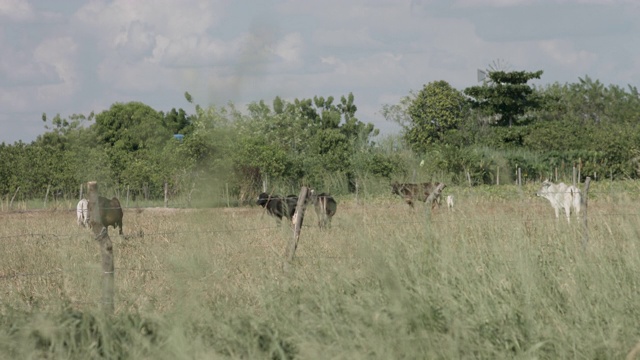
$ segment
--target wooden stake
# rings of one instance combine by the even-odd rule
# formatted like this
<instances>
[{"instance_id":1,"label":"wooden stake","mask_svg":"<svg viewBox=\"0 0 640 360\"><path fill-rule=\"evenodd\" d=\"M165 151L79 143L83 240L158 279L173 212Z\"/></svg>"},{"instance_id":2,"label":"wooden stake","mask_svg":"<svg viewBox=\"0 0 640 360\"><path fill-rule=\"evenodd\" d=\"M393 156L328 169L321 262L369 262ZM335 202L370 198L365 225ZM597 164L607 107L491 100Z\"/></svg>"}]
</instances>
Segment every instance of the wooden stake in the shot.
<instances>
[{"instance_id":1,"label":"wooden stake","mask_svg":"<svg viewBox=\"0 0 640 360\"><path fill-rule=\"evenodd\" d=\"M168 206L168 184L165 180L164 185L164 207L167 208Z\"/></svg>"},{"instance_id":2,"label":"wooden stake","mask_svg":"<svg viewBox=\"0 0 640 360\"><path fill-rule=\"evenodd\" d=\"M583 250L586 250L587 245L589 240L588 223L588 194L591 178L587 177L585 181L584 189L582 193L583 196L581 197L582 201L582 205L584 206L583 213L583 237L582 244Z\"/></svg>"},{"instance_id":3,"label":"wooden stake","mask_svg":"<svg viewBox=\"0 0 640 360\"><path fill-rule=\"evenodd\" d=\"M102 302L103 310L108 314L113 314L114 310L114 266L113 247L108 232L107 227L102 226L101 217L101 210L99 204L99 200L98 185L96 181L91 181L87 183L90 219L90 227L95 235L95 239L99 242L100 246L102 261Z\"/></svg>"},{"instance_id":4,"label":"wooden stake","mask_svg":"<svg viewBox=\"0 0 640 360\"><path fill-rule=\"evenodd\" d=\"M18 186L9 204L9 209L13 208L12 207L13 202L17 194L20 189L20 187Z\"/></svg>"},{"instance_id":5,"label":"wooden stake","mask_svg":"<svg viewBox=\"0 0 640 360\"><path fill-rule=\"evenodd\" d=\"M47 209L46 208L48 196L50 189L50 183L47 187L46 193L45 196L43 208Z\"/></svg>"},{"instance_id":6,"label":"wooden stake","mask_svg":"<svg viewBox=\"0 0 640 360\"><path fill-rule=\"evenodd\" d=\"M285 271L288 267L288 265L292 262L298 245L301 229L303 219L306 205L306 200L308 193L308 188L305 186L303 186L298 197L298 201L296 206L296 210L293 217L294 225L293 237L289 243L288 249L287 260L284 265Z\"/></svg>"}]
</instances>

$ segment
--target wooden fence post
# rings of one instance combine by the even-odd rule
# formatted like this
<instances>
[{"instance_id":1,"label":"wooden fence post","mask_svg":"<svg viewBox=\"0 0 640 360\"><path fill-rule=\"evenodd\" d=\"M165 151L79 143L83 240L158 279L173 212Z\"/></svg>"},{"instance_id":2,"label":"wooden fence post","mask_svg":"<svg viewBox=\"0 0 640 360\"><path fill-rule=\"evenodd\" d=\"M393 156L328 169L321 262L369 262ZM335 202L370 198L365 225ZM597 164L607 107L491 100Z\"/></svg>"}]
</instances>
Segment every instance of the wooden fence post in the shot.
<instances>
[{"instance_id":1,"label":"wooden fence post","mask_svg":"<svg viewBox=\"0 0 640 360\"><path fill-rule=\"evenodd\" d=\"M294 227L293 236L288 246L287 259L284 264L284 269L287 270L289 265L293 260L298 243L300 235L302 223L306 206L306 200L308 193L308 189L305 185L301 189L293 218L294 223Z\"/></svg>"},{"instance_id":2,"label":"wooden fence post","mask_svg":"<svg viewBox=\"0 0 640 360\"><path fill-rule=\"evenodd\" d=\"M356 205L359 205L359 186L357 178L355 181L355 191Z\"/></svg>"},{"instance_id":3,"label":"wooden fence post","mask_svg":"<svg viewBox=\"0 0 640 360\"><path fill-rule=\"evenodd\" d=\"M519 186L520 189L522 186L521 169L519 166L517 169L518 186Z\"/></svg>"},{"instance_id":4,"label":"wooden fence post","mask_svg":"<svg viewBox=\"0 0 640 360\"><path fill-rule=\"evenodd\" d=\"M588 223L588 194L591 178L587 177L585 180L584 190L583 191L582 202L584 207L583 212L583 237L582 244L583 250L586 250L587 245L589 240Z\"/></svg>"},{"instance_id":5,"label":"wooden fence post","mask_svg":"<svg viewBox=\"0 0 640 360\"><path fill-rule=\"evenodd\" d=\"M577 183L580 183L581 179L581 174L582 162L580 157L579 160L577 171Z\"/></svg>"},{"instance_id":6,"label":"wooden fence post","mask_svg":"<svg viewBox=\"0 0 640 360\"><path fill-rule=\"evenodd\" d=\"M225 186L225 193L227 206L229 209L230 205L230 201L229 194L228 184L226 181ZM190 201L189 202L190 204Z\"/></svg>"},{"instance_id":7,"label":"wooden fence post","mask_svg":"<svg viewBox=\"0 0 640 360\"><path fill-rule=\"evenodd\" d=\"M50 189L50 183L47 187L47 188L45 196L43 208L47 209L46 208L48 198L48 196Z\"/></svg>"},{"instance_id":8,"label":"wooden fence post","mask_svg":"<svg viewBox=\"0 0 640 360\"><path fill-rule=\"evenodd\" d=\"M165 181L164 184L164 207L167 208L168 206L168 182Z\"/></svg>"},{"instance_id":9,"label":"wooden fence post","mask_svg":"<svg viewBox=\"0 0 640 360\"><path fill-rule=\"evenodd\" d=\"M96 181L91 181L87 183L89 208L90 226L100 246L102 261L102 306L104 311L109 314L113 314L114 310L114 268L113 247L106 227L103 226L101 220L101 211L98 200L98 185Z\"/></svg>"},{"instance_id":10,"label":"wooden fence post","mask_svg":"<svg viewBox=\"0 0 640 360\"><path fill-rule=\"evenodd\" d=\"M431 207L432 207L434 202L440 195L442 191L446 186L446 184L442 183L440 183L433 192L429 195L425 201L425 205L427 205L427 215L429 215Z\"/></svg>"},{"instance_id":11,"label":"wooden fence post","mask_svg":"<svg viewBox=\"0 0 640 360\"><path fill-rule=\"evenodd\" d=\"M13 208L12 207L13 202L17 194L20 189L20 187L18 186L9 204L9 209Z\"/></svg>"},{"instance_id":12,"label":"wooden fence post","mask_svg":"<svg viewBox=\"0 0 640 360\"><path fill-rule=\"evenodd\" d=\"M500 183L500 168L501 167L497 166L496 184L497 185L501 184Z\"/></svg>"},{"instance_id":13,"label":"wooden fence post","mask_svg":"<svg viewBox=\"0 0 640 360\"><path fill-rule=\"evenodd\" d=\"M83 185L81 182L80 187L79 200L82 200L83 196Z\"/></svg>"}]
</instances>

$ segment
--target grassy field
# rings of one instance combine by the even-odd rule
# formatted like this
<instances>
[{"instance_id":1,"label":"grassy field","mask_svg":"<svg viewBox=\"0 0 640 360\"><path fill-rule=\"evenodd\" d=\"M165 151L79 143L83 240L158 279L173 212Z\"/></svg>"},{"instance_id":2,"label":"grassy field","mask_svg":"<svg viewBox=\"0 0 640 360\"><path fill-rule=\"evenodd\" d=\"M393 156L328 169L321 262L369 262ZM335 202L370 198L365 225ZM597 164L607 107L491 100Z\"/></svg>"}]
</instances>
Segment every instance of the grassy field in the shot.
<instances>
[{"instance_id":1,"label":"grassy field","mask_svg":"<svg viewBox=\"0 0 640 360\"><path fill-rule=\"evenodd\" d=\"M639 251L640 207L634 183L624 189L592 182L588 213L588 245L583 251L584 228L581 221L556 221L548 201L533 197L534 187L447 188L444 193L456 195L456 209L439 208L428 217L424 204L411 211L400 199L387 196L340 199L332 229L319 231L313 211L307 214L296 256L287 272L282 268L286 247L293 234L286 224L280 227L257 207L208 209L125 209L124 239L111 229L115 261L115 315L104 315L101 310L101 275L99 246L90 232L75 224L75 210L47 210L23 212L0 212L0 359L60 358L185 359L237 358L252 359L399 359L623 359L640 339L640 256Z\"/></svg>"}]
</instances>

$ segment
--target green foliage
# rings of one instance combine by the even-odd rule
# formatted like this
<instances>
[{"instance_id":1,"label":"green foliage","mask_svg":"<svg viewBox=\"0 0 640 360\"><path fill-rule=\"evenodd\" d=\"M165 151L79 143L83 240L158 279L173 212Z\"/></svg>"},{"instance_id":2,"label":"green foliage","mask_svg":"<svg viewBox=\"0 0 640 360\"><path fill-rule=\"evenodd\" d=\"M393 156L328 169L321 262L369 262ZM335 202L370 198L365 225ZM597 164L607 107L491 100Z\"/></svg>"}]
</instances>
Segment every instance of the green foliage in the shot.
<instances>
[{"instance_id":1,"label":"green foliage","mask_svg":"<svg viewBox=\"0 0 640 360\"><path fill-rule=\"evenodd\" d=\"M155 151L161 148L167 140L171 137L171 133L163 124L163 118L162 114L150 107L140 102L130 102L128 103L114 103L109 109L102 112L96 116L95 129L98 142L108 147L116 148L119 151L134 152L139 150L148 149Z\"/></svg>"},{"instance_id":2,"label":"green foliage","mask_svg":"<svg viewBox=\"0 0 640 360\"><path fill-rule=\"evenodd\" d=\"M316 96L312 99L295 99L292 103L277 97L273 100L273 110L263 101L253 103L248 106L249 116L238 118L235 124L238 132L238 140L234 145L234 158L239 178L249 179L256 192L261 180L278 178L288 183L298 183L305 182L315 184L324 182L325 176L329 174L345 174L350 178L360 165L354 163L354 155L362 150L366 152L374 146L371 138L379 133L372 124L366 124L358 120L355 115L357 110L353 94L341 97L337 105L332 97L325 98Z\"/></svg>"},{"instance_id":3,"label":"green foliage","mask_svg":"<svg viewBox=\"0 0 640 360\"><path fill-rule=\"evenodd\" d=\"M163 117L162 123L164 127L168 129L172 134L181 134L186 135L192 132L191 123L191 119L189 115L182 109L177 110L174 108L165 114L161 113Z\"/></svg>"},{"instance_id":4,"label":"green foliage","mask_svg":"<svg viewBox=\"0 0 640 360\"><path fill-rule=\"evenodd\" d=\"M445 81L437 81L425 85L421 91L413 98L407 110L411 121L411 126L405 131L405 139L416 152L420 152L424 151L425 147L431 144L443 142L446 138L446 133L457 128L463 115L465 102L463 95L457 90L452 87Z\"/></svg>"},{"instance_id":5,"label":"green foliage","mask_svg":"<svg viewBox=\"0 0 640 360\"><path fill-rule=\"evenodd\" d=\"M530 109L535 109L539 105L540 101L533 89L526 83L532 79L539 79L543 71L530 72L522 71L514 71L510 72L498 71L490 71L488 74L489 80L481 86L473 86L465 89L464 93L471 98L471 103L473 108L477 109L487 116L499 116L496 124L500 126L511 126L517 122L519 117L523 115Z\"/></svg>"}]
</instances>

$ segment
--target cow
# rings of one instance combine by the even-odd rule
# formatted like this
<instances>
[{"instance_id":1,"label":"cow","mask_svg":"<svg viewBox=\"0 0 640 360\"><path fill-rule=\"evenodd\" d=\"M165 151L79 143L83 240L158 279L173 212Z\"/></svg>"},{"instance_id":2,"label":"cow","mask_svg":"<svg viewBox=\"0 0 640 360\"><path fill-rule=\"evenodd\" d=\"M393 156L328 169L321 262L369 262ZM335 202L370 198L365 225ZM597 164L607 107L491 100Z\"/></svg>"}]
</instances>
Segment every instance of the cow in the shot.
<instances>
[{"instance_id":1,"label":"cow","mask_svg":"<svg viewBox=\"0 0 640 360\"><path fill-rule=\"evenodd\" d=\"M396 183L391 183L392 193L400 196L404 198L406 203L410 205L413 209L415 199L426 202L430 194L435 191L437 187L441 184L440 182L412 183ZM432 209L440 204L439 192L432 201ZM442 188L446 187L446 185L442 183Z\"/></svg>"},{"instance_id":2,"label":"cow","mask_svg":"<svg viewBox=\"0 0 640 360\"><path fill-rule=\"evenodd\" d=\"M581 206L581 196L580 191L577 187L570 185L568 186L563 183L555 184L547 180L542 183L542 186L535 195L548 199L555 211L556 218L559 219L559 212L560 208L564 208L568 224L570 222L570 215L572 208L576 216L579 217Z\"/></svg>"},{"instance_id":3,"label":"cow","mask_svg":"<svg viewBox=\"0 0 640 360\"><path fill-rule=\"evenodd\" d=\"M100 219L97 220L93 219L89 222L91 229L95 226L100 226L106 228L113 225L114 229L119 228L119 235L123 236L123 212L119 200L115 197L108 199L99 195L98 199L98 203L100 211ZM93 214L93 203L89 202L89 214Z\"/></svg>"},{"instance_id":4,"label":"cow","mask_svg":"<svg viewBox=\"0 0 640 360\"><path fill-rule=\"evenodd\" d=\"M88 200L83 198L78 202L77 207L77 222L78 226L80 226L87 227L89 223L88 204Z\"/></svg>"},{"instance_id":5,"label":"cow","mask_svg":"<svg viewBox=\"0 0 640 360\"><path fill-rule=\"evenodd\" d=\"M311 190L309 199L314 206L314 208L319 220L318 223L320 229L324 229L326 227L330 227L332 218L335 214L337 209L337 203L331 195L327 193L322 193L316 194L315 190Z\"/></svg>"},{"instance_id":6,"label":"cow","mask_svg":"<svg viewBox=\"0 0 640 360\"><path fill-rule=\"evenodd\" d=\"M258 197L256 203L264 208L268 214L276 218L278 225L280 225L283 217L287 219L292 220L296 209L298 198L296 195L289 195L283 198L279 195L272 195L262 192Z\"/></svg>"}]
</instances>

